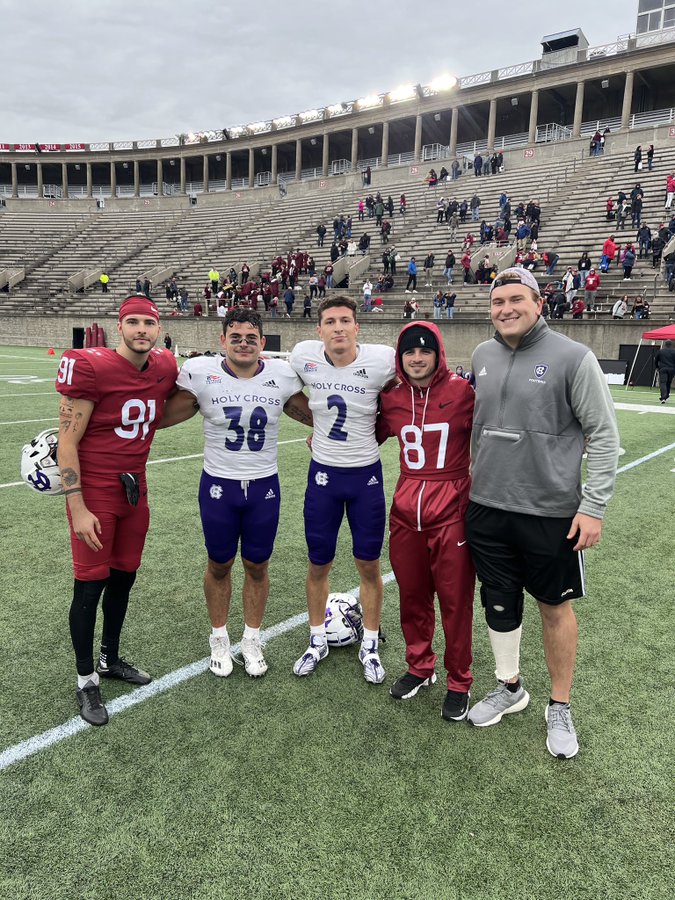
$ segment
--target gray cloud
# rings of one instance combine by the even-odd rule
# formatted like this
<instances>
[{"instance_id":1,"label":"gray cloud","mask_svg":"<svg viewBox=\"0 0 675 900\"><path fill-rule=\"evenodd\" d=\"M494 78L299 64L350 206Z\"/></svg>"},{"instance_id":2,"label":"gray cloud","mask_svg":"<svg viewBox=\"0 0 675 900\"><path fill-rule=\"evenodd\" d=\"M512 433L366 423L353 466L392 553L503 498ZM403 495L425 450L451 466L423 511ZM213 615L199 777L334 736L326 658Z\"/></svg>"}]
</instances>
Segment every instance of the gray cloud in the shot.
<instances>
[{"instance_id":1,"label":"gray cloud","mask_svg":"<svg viewBox=\"0 0 675 900\"><path fill-rule=\"evenodd\" d=\"M607 43L635 28L637 0L604 1L591 6L584 0L569 0L559 13L554 3L521 0L516 9L500 0L484 0L477 6L459 1L425 0L398 6L382 0L344 0L335 6L300 0L288 5L262 0L255 3L163 0L69 0L64 5L45 0L0 0L4 73L0 90L0 141L93 141L167 137L180 132L249 123L390 89L407 82L426 82L445 71L461 76L540 57L540 37L553 32L581 26L592 45Z\"/></svg>"}]
</instances>

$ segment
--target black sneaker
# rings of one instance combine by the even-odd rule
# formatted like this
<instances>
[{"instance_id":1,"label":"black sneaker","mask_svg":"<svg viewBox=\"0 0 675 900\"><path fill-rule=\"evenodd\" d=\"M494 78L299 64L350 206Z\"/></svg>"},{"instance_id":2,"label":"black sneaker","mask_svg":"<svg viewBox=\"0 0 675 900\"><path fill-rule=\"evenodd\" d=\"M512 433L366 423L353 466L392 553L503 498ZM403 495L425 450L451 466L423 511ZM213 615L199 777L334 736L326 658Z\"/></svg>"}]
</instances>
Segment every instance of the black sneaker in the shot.
<instances>
[{"instance_id":1,"label":"black sneaker","mask_svg":"<svg viewBox=\"0 0 675 900\"><path fill-rule=\"evenodd\" d=\"M470 694L467 692L460 692L448 690L442 708L442 715L443 719L451 721L460 721L467 718L469 707Z\"/></svg>"},{"instance_id":2,"label":"black sneaker","mask_svg":"<svg viewBox=\"0 0 675 900\"><path fill-rule=\"evenodd\" d=\"M102 702L99 685L93 683L90 679L82 689L76 689L76 698L79 708L81 717L87 722L94 726L100 726L108 723L108 714L106 708Z\"/></svg>"},{"instance_id":3,"label":"black sneaker","mask_svg":"<svg viewBox=\"0 0 675 900\"><path fill-rule=\"evenodd\" d=\"M152 677L147 673L139 669L129 662L119 657L117 661L109 665L103 665L100 660L95 670L100 676L108 678L117 679L135 685L146 685L152 682Z\"/></svg>"},{"instance_id":4,"label":"black sneaker","mask_svg":"<svg viewBox=\"0 0 675 900\"><path fill-rule=\"evenodd\" d=\"M408 672L396 680L390 689L390 695L396 699L409 699L415 696L421 688L428 688L436 682L437 678L435 671L432 675L425 678Z\"/></svg>"}]
</instances>

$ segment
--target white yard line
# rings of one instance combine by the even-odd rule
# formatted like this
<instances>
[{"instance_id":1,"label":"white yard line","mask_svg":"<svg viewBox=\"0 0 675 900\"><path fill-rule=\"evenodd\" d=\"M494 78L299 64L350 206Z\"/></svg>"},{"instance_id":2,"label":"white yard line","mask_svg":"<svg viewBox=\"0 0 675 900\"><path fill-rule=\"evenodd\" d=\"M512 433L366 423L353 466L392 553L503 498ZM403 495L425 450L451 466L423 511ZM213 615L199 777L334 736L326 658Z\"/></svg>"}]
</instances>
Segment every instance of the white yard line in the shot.
<instances>
[{"instance_id":1,"label":"white yard line","mask_svg":"<svg viewBox=\"0 0 675 900\"><path fill-rule=\"evenodd\" d=\"M209 656L175 670L145 686L137 688L126 694L118 697L106 704L109 716L114 716L157 695L208 671ZM80 732L93 727L86 723L78 715L66 722L7 748L0 755L0 772L16 763L50 747ZM261 640L267 641L284 634L307 622L308 616L305 612L291 617L261 632ZM393 571L382 576L385 584L391 583L394 579ZM358 586L349 592L358 597L359 591ZM239 643L232 646L234 652L239 651Z\"/></svg>"},{"instance_id":2,"label":"white yard line","mask_svg":"<svg viewBox=\"0 0 675 900\"><path fill-rule=\"evenodd\" d=\"M58 417L54 415L54 417L23 420L10 421L0 422L0 426L10 426L22 424L35 423L47 422L54 421L58 421Z\"/></svg>"}]
</instances>

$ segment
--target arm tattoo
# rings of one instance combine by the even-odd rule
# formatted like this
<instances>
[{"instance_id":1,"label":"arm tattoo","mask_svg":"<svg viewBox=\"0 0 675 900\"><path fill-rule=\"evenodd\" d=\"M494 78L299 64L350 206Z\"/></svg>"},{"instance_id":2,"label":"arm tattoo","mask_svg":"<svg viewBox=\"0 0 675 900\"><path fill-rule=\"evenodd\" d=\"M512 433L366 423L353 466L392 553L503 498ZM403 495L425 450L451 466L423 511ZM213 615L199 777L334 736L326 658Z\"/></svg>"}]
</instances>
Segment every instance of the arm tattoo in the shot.
<instances>
[{"instance_id":1,"label":"arm tattoo","mask_svg":"<svg viewBox=\"0 0 675 900\"><path fill-rule=\"evenodd\" d=\"M63 482L66 487L71 487L76 484L79 480L79 475L74 469L70 468L66 468L61 471L61 477Z\"/></svg>"},{"instance_id":2,"label":"arm tattoo","mask_svg":"<svg viewBox=\"0 0 675 900\"><path fill-rule=\"evenodd\" d=\"M289 401L284 408L285 413L295 420L307 425L311 427L313 424L313 418L311 412L309 413L302 407Z\"/></svg>"}]
</instances>

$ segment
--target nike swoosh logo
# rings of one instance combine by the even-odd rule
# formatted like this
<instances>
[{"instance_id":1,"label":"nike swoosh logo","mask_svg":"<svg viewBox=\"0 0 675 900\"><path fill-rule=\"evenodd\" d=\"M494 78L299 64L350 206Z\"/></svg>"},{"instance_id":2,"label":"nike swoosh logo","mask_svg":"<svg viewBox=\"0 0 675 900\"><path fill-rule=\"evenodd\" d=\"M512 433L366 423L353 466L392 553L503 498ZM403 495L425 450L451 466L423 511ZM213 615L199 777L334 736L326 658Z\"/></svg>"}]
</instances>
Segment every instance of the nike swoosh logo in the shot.
<instances>
[{"instance_id":1,"label":"nike swoosh logo","mask_svg":"<svg viewBox=\"0 0 675 900\"><path fill-rule=\"evenodd\" d=\"M467 541L465 540L466 541L458 542L457 541L457 546L460 547L465 545Z\"/></svg>"},{"instance_id":2,"label":"nike swoosh logo","mask_svg":"<svg viewBox=\"0 0 675 900\"><path fill-rule=\"evenodd\" d=\"M439 403L439 408L442 409L450 405L451 405L452 401L450 401L443 403Z\"/></svg>"},{"instance_id":3,"label":"nike swoosh logo","mask_svg":"<svg viewBox=\"0 0 675 900\"><path fill-rule=\"evenodd\" d=\"M164 378L167 376L162 376L158 378L157 379L157 383L159 383L166 379Z\"/></svg>"}]
</instances>

